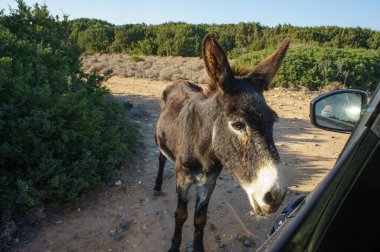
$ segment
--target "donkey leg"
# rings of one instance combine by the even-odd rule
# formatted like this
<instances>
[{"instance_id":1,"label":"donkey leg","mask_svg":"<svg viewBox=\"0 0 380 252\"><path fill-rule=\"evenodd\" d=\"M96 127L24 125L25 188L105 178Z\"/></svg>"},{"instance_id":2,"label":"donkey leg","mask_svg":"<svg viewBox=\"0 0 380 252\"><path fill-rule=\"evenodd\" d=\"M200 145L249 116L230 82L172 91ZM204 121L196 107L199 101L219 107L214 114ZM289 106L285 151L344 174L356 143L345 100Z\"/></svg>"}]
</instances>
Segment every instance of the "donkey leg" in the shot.
<instances>
[{"instance_id":1,"label":"donkey leg","mask_svg":"<svg viewBox=\"0 0 380 252\"><path fill-rule=\"evenodd\" d=\"M167 159L160 151L159 158L159 166L158 173L155 184L154 191L161 192L161 188L163 181L163 177L164 167Z\"/></svg>"},{"instance_id":2,"label":"donkey leg","mask_svg":"<svg viewBox=\"0 0 380 252\"><path fill-rule=\"evenodd\" d=\"M182 237L182 229L183 225L187 219L187 196L192 182L190 179L186 179L187 177L184 173L180 172L179 173L177 169L177 189L178 199L177 208L175 212L175 225L173 237L171 246L169 250L171 252L175 251L179 251L180 245L181 247Z\"/></svg>"},{"instance_id":3,"label":"donkey leg","mask_svg":"<svg viewBox=\"0 0 380 252\"><path fill-rule=\"evenodd\" d=\"M207 220L207 210L210 198L216 183L216 179L213 179L205 184L197 186L197 190L196 203L194 215L194 227L193 250L195 252L204 252L203 240L204 228L206 224Z\"/></svg>"},{"instance_id":4,"label":"donkey leg","mask_svg":"<svg viewBox=\"0 0 380 252\"><path fill-rule=\"evenodd\" d=\"M178 196L178 200L177 207L175 214L175 230L172 238L171 247L168 252L178 252L182 241L182 230L184 222L186 221L188 216L187 203L187 199L182 198L179 194Z\"/></svg>"}]
</instances>

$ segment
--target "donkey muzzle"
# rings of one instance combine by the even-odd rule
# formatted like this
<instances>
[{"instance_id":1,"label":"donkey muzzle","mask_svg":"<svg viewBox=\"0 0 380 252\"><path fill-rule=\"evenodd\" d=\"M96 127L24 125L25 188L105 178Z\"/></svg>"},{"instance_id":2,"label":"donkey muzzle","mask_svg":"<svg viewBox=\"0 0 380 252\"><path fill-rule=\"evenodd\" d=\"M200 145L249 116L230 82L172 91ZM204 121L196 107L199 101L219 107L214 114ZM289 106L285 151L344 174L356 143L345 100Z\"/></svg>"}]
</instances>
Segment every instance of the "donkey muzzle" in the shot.
<instances>
[{"instance_id":1,"label":"donkey muzzle","mask_svg":"<svg viewBox=\"0 0 380 252\"><path fill-rule=\"evenodd\" d=\"M257 172L257 176L255 178L252 182L243 184L242 186L248 194L248 197L254 212L259 215L267 215L276 211L281 204L284 199L286 195L287 189L287 185L285 177L281 166L271 163L266 165L259 168Z\"/></svg>"}]
</instances>

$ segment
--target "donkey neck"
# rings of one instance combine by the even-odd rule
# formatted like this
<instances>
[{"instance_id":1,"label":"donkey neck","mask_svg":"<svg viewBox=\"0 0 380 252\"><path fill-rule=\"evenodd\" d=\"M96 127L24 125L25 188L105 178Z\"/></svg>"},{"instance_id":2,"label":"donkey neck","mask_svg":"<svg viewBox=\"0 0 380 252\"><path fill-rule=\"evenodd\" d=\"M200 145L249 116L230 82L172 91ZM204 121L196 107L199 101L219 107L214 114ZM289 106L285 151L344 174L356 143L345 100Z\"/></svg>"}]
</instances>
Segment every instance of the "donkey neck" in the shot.
<instances>
[{"instance_id":1,"label":"donkey neck","mask_svg":"<svg viewBox=\"0 0 380 252\"><path fill-rule=\"evenodd\" d=\"M222 114L221 109L218 103L218 93L209 98L205 98L198 95L189 100L189 104L192 108L190 113L193 114L190 118L192 120L187 122L189 126L193 129L193 138L192 142L197 154L199 159L202 159L203 166L212 166L215 162L216 157L215 157L212 145L213 134L215 122L217 118Z\"/></svg>"}]
</instances>

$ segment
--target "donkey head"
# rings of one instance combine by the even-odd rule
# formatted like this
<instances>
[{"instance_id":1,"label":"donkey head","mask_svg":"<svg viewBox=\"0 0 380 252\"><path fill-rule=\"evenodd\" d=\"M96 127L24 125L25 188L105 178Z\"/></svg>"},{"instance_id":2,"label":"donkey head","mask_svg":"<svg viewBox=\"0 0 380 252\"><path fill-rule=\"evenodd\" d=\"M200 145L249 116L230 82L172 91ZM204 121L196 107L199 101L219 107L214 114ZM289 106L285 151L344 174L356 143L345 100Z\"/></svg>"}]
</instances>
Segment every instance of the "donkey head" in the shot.
<instances>
[{"instance_id":1,"label":"donkey head","mask_svg":"<svg viewBox=\"0 0 380 252\"><path fill-rule=\"evenodd\" d=\"M276 114L267 104L264 98L263 93L269 86L275 74L280 67L289 45L289 40L284 40L276 52L261 62L250 71L246 71L239 76L235 76L228 62L226 55L213 34L207 34L203 41L202 52L207 72L210 78L210 83L204 95L215 98L219 109L212 130L212 146L216 156L227 170L239 181L246 192L255 214L260 215L266 215L275 211L284 199L287 189L285 177L279 164L280 158L273 139L273 125L277 118Z\"/></svg>"}]
</instances>

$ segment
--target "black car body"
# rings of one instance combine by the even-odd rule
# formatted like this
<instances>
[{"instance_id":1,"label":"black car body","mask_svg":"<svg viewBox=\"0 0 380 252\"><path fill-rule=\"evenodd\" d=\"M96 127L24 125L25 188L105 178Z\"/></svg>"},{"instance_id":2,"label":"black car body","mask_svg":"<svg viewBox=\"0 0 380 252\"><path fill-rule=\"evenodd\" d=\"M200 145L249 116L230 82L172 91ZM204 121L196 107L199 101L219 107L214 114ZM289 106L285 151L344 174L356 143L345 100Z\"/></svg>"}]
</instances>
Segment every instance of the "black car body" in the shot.
<instances>
[{"instance_id":1,"label":"black car body","mask_svg":"<svg viewBox=\"0 0 380 252\"><path fill-rule=\"evenodd\" d=\"M341 132L353 131L344 148L333 168L316 188L301 201L295 210L288 215L286 219L257 251L379 251L380 233L378 229L380 222L380 212L377 207L380 196L380 96L380 83L367 104L366 96L362 91L348 90L347 92L355 93L361 97L364 105L361 109L362 115L358 124L354 129L341 127L337 124L319 125L316 110L316 103L339 92L344 94L345 90L330 92L314 99L311 103L311 122L319 128Z\"/></svg>"}]
</instances>

